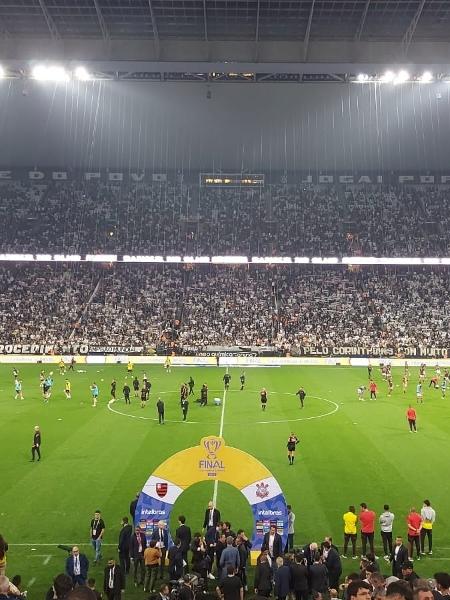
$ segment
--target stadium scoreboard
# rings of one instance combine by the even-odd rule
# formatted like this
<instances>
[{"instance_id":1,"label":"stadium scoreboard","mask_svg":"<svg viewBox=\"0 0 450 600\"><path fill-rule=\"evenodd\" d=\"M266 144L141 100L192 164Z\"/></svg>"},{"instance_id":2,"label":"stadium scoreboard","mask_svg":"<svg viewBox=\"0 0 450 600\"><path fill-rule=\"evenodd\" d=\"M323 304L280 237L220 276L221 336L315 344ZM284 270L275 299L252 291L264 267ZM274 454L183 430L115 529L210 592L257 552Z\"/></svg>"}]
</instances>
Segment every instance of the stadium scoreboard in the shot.
<instances>
[{"instance_id":1,"label":"stadium scoreboard","mask_svg":"<svg viewBox=\"0 0 450 600\"><path fill-rule=\"evenodd\" d=\"M200 187L245 187L252 188L250 187L260 188L264 186L264 174L223 174L201 173L200 176Z\"/></svg>"}]
</instances>

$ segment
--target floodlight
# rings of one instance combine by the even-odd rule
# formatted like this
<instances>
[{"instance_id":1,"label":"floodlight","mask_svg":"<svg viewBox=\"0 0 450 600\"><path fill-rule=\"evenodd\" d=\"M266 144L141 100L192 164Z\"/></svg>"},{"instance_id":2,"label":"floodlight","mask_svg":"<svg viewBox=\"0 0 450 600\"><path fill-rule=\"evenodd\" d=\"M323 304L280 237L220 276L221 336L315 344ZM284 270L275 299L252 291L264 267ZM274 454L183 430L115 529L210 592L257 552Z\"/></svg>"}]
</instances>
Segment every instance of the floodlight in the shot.
<instances>
[{"instance_id":1,"label":"floodlight","mask_svg":"<svg viewBox=\"0 0 450 600\"><path fill-rule=\"evenodd\" d=\"M380 81L384 83L388 83L392 82L395 78L395 74L392 71L388 70L381 76Z\"/></svg>"},{"instance_id":2,"label":"floodlight","mask_svg":"<svg viewBox=\"0 0 450 600\"><path fill-rule=\"evenodd\" d=\"M56 65L47 66L45 65L36 65L32 70L32 77L37 80L44 81L69 81L69 76L64 67Z\"/></svg>"},{"instance_id":3,"label":"floodlight","mask_svg":"<svg viewBox=\"0 0 450 600\"><path fill-rule=\"evenodd\" d=\"M92 76L84 66L79 66L75 68L74 74L76 78L77 79L81 81L88 81L92 79Z\"/></svg>"},{"instance_id":4,"label":"floodlight","mask_svg":"<svg viewBox=\"0 0 450 600\"><path fill-rule=\"evenodd\" d=\"M410 76L408 72L404 70L399 71L399 72L394 80L394 84L399 84L404 83L410 79Z\"/></svg>"},{"instance_id":5,"label":"floodlight","mask_svg":"<svg viewBox=\"0 0 450 600\"><path fill-rule=\"evenodd\" d=\"M361 83L366 82L369 80L369 75L364 73L361 73L357 75L357 81Z\"/></svg>"},{"instance_id":6,"label":"floodlight","mask_svg":"<svg viewBox=\"0 0 450 600\"><path fill-rule=\"evenodd\" d=\"M419 77L419 81L422 83L429 83L433 81L433 75L430 71L426 71Z\"/></svg>"},{"instance_id":7,"label":"floodlight","mask_svg":"<svg viewBox=\"0 0 450 600\"><path fill-rule=\"evenodd\" d=\"M4 78L6 74L5 71L5 70L0 64L0 79Z\"/></svg>"}]
</instances>

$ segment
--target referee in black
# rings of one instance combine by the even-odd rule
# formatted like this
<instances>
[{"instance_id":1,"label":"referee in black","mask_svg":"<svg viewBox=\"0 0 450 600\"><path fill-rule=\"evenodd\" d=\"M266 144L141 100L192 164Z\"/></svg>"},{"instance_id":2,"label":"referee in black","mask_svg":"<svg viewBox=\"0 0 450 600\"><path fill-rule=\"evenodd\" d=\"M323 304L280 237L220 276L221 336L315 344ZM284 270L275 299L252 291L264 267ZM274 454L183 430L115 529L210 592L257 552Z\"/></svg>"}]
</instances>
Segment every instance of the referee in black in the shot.
<instances>
[{"instance_id":1,"label":"referee in black","mask_svg":"<svg viewBox=\"0 0 450 600\"><path fill-rule=\"evenodd\" d=\"M35 460L35 456L37 453L38 459L36 460L40 461L41 457L40 449L41 443L41 434L39 426L35 426L34 428L34 432L33 443L31 450L32 456L32 462L36 461Z\"/></svg>"}]
</instances>

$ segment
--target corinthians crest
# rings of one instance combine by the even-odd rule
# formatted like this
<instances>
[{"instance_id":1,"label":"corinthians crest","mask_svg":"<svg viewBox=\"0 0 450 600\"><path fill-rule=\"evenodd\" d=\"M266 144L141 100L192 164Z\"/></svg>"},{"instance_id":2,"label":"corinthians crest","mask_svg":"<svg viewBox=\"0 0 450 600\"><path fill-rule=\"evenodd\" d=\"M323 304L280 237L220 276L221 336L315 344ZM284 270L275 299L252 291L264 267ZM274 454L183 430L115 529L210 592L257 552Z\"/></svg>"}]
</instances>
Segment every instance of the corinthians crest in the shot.
<instances>
[{"instance_id":1,"label":"corinthians crest","mask_svg":"<svg viewBox=\"0 0 450 600\"><path fill-rule=\"evenodd\" d=\"M269 494L269 485L263 482L259 483L256 483L256 496L262 499L266 498Z\"/></svg>"}]
</instances>

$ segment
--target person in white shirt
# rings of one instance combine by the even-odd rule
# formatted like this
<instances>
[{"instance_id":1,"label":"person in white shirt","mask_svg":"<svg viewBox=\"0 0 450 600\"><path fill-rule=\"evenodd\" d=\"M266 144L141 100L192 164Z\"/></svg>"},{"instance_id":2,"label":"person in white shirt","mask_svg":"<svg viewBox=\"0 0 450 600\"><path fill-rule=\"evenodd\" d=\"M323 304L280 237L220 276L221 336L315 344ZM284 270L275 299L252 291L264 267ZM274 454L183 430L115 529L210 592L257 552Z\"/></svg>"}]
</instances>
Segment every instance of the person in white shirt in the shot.
<instances>
[{"instance_id":1,"label":"person in white shirt","mask_svg":"<svg viewBox=\"0 0 450 600\"><path fill-rule=\"evenodd\" d=\"M380 515L379 520L380 525L381 529L381 535L383 544L384 554L384 560L389 561L391 556L393 547L392 540L392 535L393 523L395 516L389 509L389 505L385 503L384 508L384 512Z\"/></svg>"},{"instance_id":2,"label":"person in white shirt","mask_svg":"<svg viewBox=\"0 0 450 600\"><path fill-rule=\"evenodd\" d=\"M285 549L285 553L293 551L294 547L294 536L295 530L294 526L295 520L295 515L292 511L291 505L287 505L288 517L288 537Z\"/></svg>"},{"instance_id":3,"label":"person in white shirt","mask_svg":"<svg viewBox=\"0 0 450 600\"><path fill-rule=\"evenodd\" d=\"M425 538L428 537L428 546L429 550L428 554L432 556L432 535L433 525L435 521L436 517L436 512L431 506L431 502L427 499L423 501L423 506L421 510L422 526L420 534L421 540L421 554L424 555Z\"/></svg>"}]
</instances>

